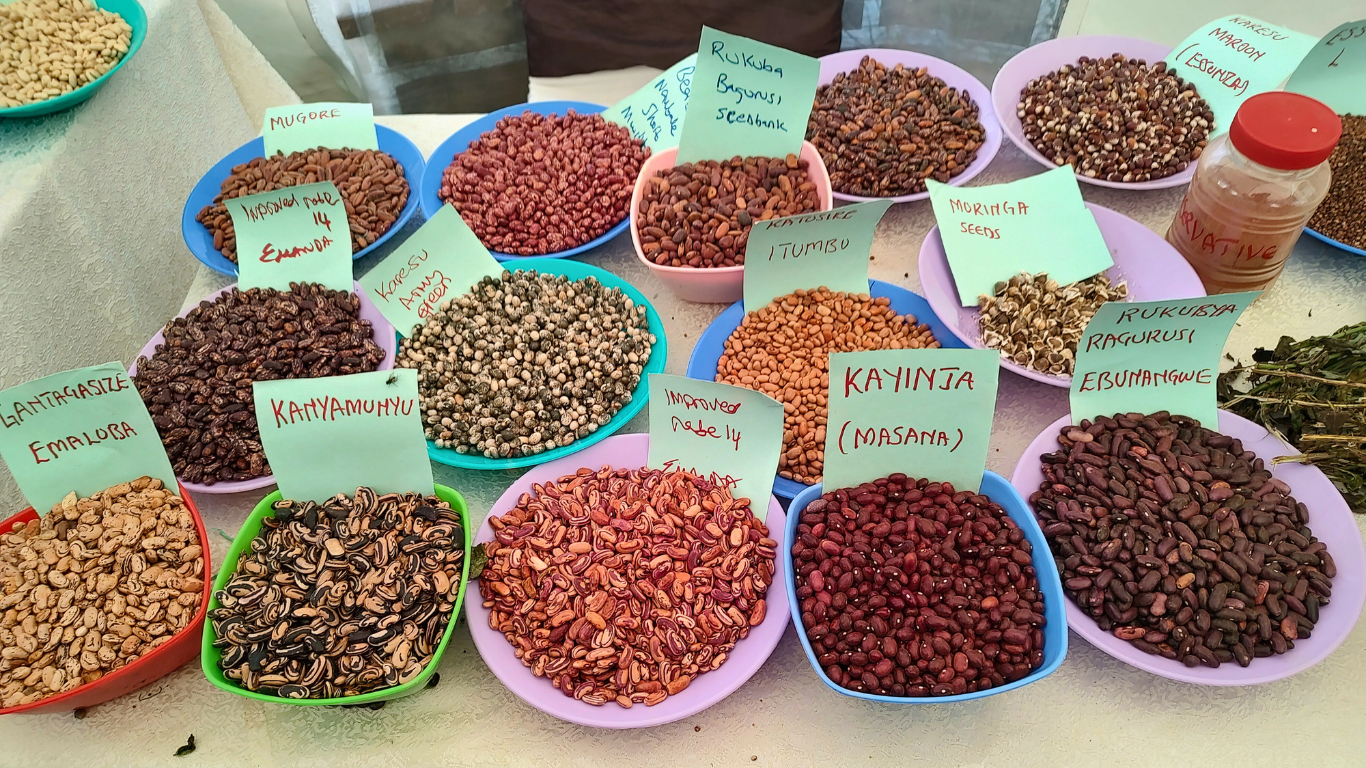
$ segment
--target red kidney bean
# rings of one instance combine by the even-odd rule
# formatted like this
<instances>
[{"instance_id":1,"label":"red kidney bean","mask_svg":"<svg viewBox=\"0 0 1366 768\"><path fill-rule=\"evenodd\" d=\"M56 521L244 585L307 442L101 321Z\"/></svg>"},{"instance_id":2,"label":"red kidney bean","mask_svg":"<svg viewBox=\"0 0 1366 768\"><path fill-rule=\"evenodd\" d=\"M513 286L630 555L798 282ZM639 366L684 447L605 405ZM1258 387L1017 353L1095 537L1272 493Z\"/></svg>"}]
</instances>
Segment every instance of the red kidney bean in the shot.
<instances>
[{"instance_id":1,"label":"red kidney bean","mask_svg":"<svg viewBox=\"0 0 1366 768\"><path fill-rule=\"evenodd\" d=\"M822 669L834 683L850 690L899 697L947 696L988 689L1023 678L1043 663L1044 606L1027 538L999 505L982 495L955 490L951 484L911 478L898 473L871 483L826 493L801 511L792 549L801 624Z\"/></svg>"}]
</instances>

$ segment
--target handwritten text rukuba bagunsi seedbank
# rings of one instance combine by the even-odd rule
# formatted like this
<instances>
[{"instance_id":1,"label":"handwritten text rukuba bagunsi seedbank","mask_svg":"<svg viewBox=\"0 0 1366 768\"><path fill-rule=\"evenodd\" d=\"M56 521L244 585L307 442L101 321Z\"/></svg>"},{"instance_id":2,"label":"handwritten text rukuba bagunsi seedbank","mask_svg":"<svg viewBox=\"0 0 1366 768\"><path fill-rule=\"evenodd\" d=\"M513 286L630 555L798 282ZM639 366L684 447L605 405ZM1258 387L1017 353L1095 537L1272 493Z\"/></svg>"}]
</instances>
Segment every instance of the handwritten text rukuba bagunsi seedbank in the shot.
<instances>
[{"instance_id":1,"label":"handwritten text rukuba bagunsi seedbank","mask_svg":"<svg viewBox=\"0 0 1366 768\"><path fill-rule=\"evenodd\" d=\"M276 428L314 421L335 421L342 418L359 417L386 418L411 415L417 407L416 399L399 397L379 399L345 399L323 396L301 401L270 399L270 405Z\"/></svg>"},{"instance_id":2,"label":"handwritten text rukuba bagunsi seedbank","mask_svg":"<svg viewBox=\"0 0 1366 768\"><path fill-rule=\"evenodd\" d=\"M935 368L901 366L894 368L849 368L844 372L844 397L875 392L910 393L929 390L954 391L962 389L975 390L973 373L954 366ZM914 444L946 448L951 454L960 447L964 439L964 432L958 428L950 430L934 427L919 429L910 425L886 426L857 426L846 420L837 432L837 449L845 455L864 447L890 447Z\"/></svg>"},{"instance_id":3,"label":"handwritten text rukuba bagunsi seedbank","mask_svg":"<svg viewBox=\"0 0 1366 768\"><path fill-rule=\"evenodd\" d=\"M783 75L781 66L773 66L763 57L742 51L726 50L726 42L717 40L712 42L711 55L733 66L740 66L782 79ZM742 86L731 82L728 72L720 72L715 83L716 93L734 96L736 106L741 106L747 101L757 101L770 106L779 106L784 98L777 92ZM785 131L789 128L784 120L727 108L717 108L716 121Z\"/></svg>"}]
</instances>

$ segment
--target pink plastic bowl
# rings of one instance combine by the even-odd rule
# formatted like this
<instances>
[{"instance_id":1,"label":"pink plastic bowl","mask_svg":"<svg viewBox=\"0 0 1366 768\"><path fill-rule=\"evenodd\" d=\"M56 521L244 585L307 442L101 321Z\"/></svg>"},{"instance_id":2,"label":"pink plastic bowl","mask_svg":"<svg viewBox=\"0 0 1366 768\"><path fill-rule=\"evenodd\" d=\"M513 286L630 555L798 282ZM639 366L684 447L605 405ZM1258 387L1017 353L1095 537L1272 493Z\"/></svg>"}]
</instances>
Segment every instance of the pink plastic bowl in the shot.
<instances>
[{"instance_id":1,"label":"pink plastic bowl","mask_svg":"<svg viewBox=\"0 0 1366 768\"><path fill-rule=\"evenodd\" d=\"M1205 290L1198 276L1181 255L1161 237L1137 222L1112 210L1088 203L1114 261L1114 266L1105 272L1113 281L1122 279L1128 282L1130 301L1148 301L1206 296ZM922 242L919 258L919 273L923 292L933 311L958 338L973 348L984 349L978 322L980 312L976 306L962 307L946 255L938 226L933 227ZM1002 367L1024 377L1059 387L1070 387L1071 377L1052 375L1033 370L1002 357Z\"/></svg>"},{"instance_id":2,"label":"pink plastic bowl","mask_svg":"<svg viewBox=\"0 0 1366 768\"><path fill-rule=\"evenodd\" d=\"M1348 638L1361 613L1366 593L1366 549L1351 509L1329 479L1316 467L1285 462L1272 468L1273 476L1289 484L1296 499L1306 505L1310 514L1309 526L1316 538L1326 542L1338 568L1331 600L1324 608L1310 638L1295 641L1295 648L1283 655L1254 659L1249 668L1226 662L1216 669L1205 667L1187 668L1179 661L1148 654L1103 630L1069 598L1065 603L1068 627L1104 652L1132 666L1172 680L1216 686L1254 685L1282 679L1307 669L1325 659ZM1038 489L1043 480L1040 456L1058 450L1057 434L1071 419L1064 416L1046 428L1026 449L1013 474L1012 484L1026 500ZM1220 410L1218 432L1241 440L1244 446L1270 465L1273 457L1298 454L1254 422Z\"/></svg>"},{"instance_id":3,"label":"pink plastic bowl","mask_svg":"<svg viewBox=\"0 0 1366 768\"><path fill-rule=\"evenodd\" d=\"M743 294L743 266L712 268L686 268L657 265L644 256L639 233L640 206L645 186L657 171L674 168L678 148L672 148L652 155L644 164L637 178L633 193L630 212L630 231L637 256L673 293L683 300L704 303L732 303L741 299ZM815 146L804 141L798 158L807 161L809 179L817 186L818 210L824 211L832 208L832 192L827 170Z\"/></svg>"},{"instance_id":4,"label":"pink plastic bowl","mask_svg":"<svg viewBox=\"0 0 1366 768\"><path fill-rule=\"evenodd\" d=\"M775 577L766 594L767 613L764 621L738 642L721 668L700 675L682 692L651 708L640 703L626 710L613 701L598 707L566 696L546 679L535 677L514 654L512 646L501 632L489 627L489 611L477 593L465 601L468 623L478 651L498 679L523 701L550 715L580 725L613 729L641 728L664 724L694 715L725 698L746 682L769 657L788 625L789 614L781 563L776 563ZM606 464L616 468L638 468L647 465L649 434L615 435L579 453L537 467L526 473L495 502L475 538L476 545L495 538L489 519L512 510L522 493L531 493L532 483L543 483L573 473L584 467L596 469ZM766 523L780 556L785 550L785 515L776 497L770 496Z\"/></svg>"},{"instance_id":5,"label":"pink plastic bowl","mask_svg":"<svg viewBox=\"0 0 1366 768\"><path fill-rule=\"evenodd\" d=\"M1069 64L1075 64L1080 57L1108 58L1117 52L1152 63L1163 60L1172 51L1171 47L1140 39L1112 36L1082 36L1049 40L1025 49L1006 62L998 73L992 85L991 96L997 118L1007 137L1027 155L1048 168L1057 167L1025 138L1018 112L1021 92L1030 81ZM1174 187L1189 183L1196 167L1193 162L1185 171L1154 181L1123 183L1077 175L1078 180L1090 184L1118 189L1149 190Z\"/></svg>"},{"instance_id":6,"label":"pink plastic bowl","mask_svg":"<svg viewBox=\"0 0 1366 768\"><path fill-rule=\"evenodd\" d=\"M385 355L377 370L389 370L393 368L396 351L397 341L394 329L368 297L358 282L354 284L353 292L360 298L359 317L372 323L375 342L385 351ZM260 489L275 485L274 474L243 481L220 482L209 485L181 481L182 487L193 493L218 494L228 494ZM164 329L156 334L139 352L137 358L150 357L164 342ZM206 297L202 301L211 301L237 287L235 283ZM129 376L135 375L137 370L136 358L129 368ZM196 304L177 315L183 318L200 303Z\"/></svg>"},{"instance_id":7,"label":"pink plastic bowl","mask_svg":"<svg viewBox=\"0 0 1366 768\"><path fill-rule=\"evenodd\" d=\"M986 169L999 150L1002 138L1002 129L996 117L990 92L984 84L966 71L945 60L913 51L890 49L860 49L840 52L821 57L819 85L831 84L837 74L854 71L864 56L870 56L889 68L901 63L908 68L926 67L929 75L940 78L949 86L968 93L979 109L979 121L984 129L984 141L974 161L960 174L947 183L952 186L962 186ZM886 199L899 203L923 200L929 197L929 191L885 198L865 197L834 191L834 199L853 202Z\"/></svg>"}]
</instances>

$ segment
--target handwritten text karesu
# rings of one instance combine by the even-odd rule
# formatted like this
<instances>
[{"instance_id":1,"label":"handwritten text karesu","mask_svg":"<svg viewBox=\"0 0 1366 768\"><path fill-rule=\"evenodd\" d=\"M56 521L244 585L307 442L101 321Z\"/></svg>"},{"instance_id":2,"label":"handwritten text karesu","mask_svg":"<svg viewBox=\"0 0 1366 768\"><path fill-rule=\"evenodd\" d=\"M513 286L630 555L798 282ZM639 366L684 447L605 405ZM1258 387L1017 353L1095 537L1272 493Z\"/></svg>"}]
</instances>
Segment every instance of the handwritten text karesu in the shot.
<instances>
[{"instance_id":1,"label":"handwritten text karesu","mask_svg":"<svg viewBox=\"0 0 1366 768\"><path fill-rule=\"evenodd\" d=\"M335 421L341 418L358 417L370 417L381 418L411 415L417 406L414 398L395 397L380 399L342 399L324 396L300 401L270 399L270 405L276 428L314 421Z\"/></svg>"}]
</instances>

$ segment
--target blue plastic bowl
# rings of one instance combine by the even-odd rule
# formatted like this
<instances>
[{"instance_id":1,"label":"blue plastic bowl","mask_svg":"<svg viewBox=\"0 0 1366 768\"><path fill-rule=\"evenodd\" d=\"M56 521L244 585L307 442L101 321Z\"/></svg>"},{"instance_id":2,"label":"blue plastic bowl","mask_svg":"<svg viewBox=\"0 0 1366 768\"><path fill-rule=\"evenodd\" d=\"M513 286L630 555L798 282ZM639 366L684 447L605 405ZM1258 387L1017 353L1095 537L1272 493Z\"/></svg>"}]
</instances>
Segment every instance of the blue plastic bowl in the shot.
<instances>
[{"instance_id":1,"label":"blue plastic bowl","mask_svg":"<svg viewBox=\"0 0 1366 768\"><path fill-rule=\"evenodd\" d=\"M697 341L689 360L686 375L690 378L707 381L714 381L725 343L742 322L746 313L743 300L730 306L711 323ZM885 297L891 300L890 307L899 314L914 316L918 322L927 324L942 348L958 349L967 347L935 314L926 299L897 285L870 279L870 295L876 298ZM775 477L772 493L783 499L792 499L811 486L781 477Z\"/></svg>"},{"instance_id":2,"label":"blue plastic bowl","mask_svg":"<svg viewBox=\"0 0 1366 768\"><path fill-rule=\"evenodd\" d=\"M511 116L518 116L528 111L543 115L564 115L570 108L580 114L596 114L604 111L606 106L576 101L543 101L516 105L495 111L467 125L443 141L431 155L421 182L420 199L424 216L429 219L445 204L438 196L444 175L457 154L463 153L483 133L493 130L499 120ZM491 255L500 262L535 258L558 259L573 256L593 249L622 234L629 227L629 216L624 216L622 221L601 236L585 244L563 251L535 256L524 256L491 251Z\"/></svg>"},{"instance_id":3,"label":"blue plastic bowl","mask_svg":"<svg viewBox=\"0 0 1366 768\"><path fill-rule=\"evenodd\" d=\"M1366 256L1366 250L1354 247L1340 241L1330 238L1323 234L1313 229L1306 227L1304 230L1305 233L1331 246L1342 250L1357 256Z\"/></svg>"},{"instance_id":4,"label":"blue plastic bowl","mask_svg":"<svg viewBox=\"0 0 1366 768\"><path fill-rule=\"evenodd\" d=\"M212 204L214 199L220 193L222 183L231 173L233 167L264 155L264 139L258 136L227 155L204 174L188 196L182 214L182 235L187 246L196 258L211 269L222 274L234 276L238 274L237 266L214 247L212 234L195 218L204 207ZM404 226L418 208L418 192L425 165L422 154L412 142L395 130L376 124L378 148L391 156L402 165L409 188L409 194L406 204L391 227L373 243L353 254L353 260L360 259L388 240Z\"/></svg>"},{"instance_id":5,"label":"blue plastic bowl","mask_svg":"<svg viewBox=\"0 0 1366 768\"><path fill-rule=\"evenodd\" d=\"M96 80L68 93L42 101L15 107L0 109L0 118L16 118L41 116L65 110L86 101L138 52L147 35L148 21L144 10L137 0L95 0L95 5L101 9L119 14L131 27L129 49L121 59L107 72Z\"/></svg>"},{"instance_id":6,"label":"blue plastic bowl","mask_svg":"<svg viewBox=\"0 0 1366 768\"><path fill-rule=\"evenodd\" d=\"M833 690L843 695L878 702L898 704L948 704L982 698L1013 690L1037 681L1053 673L1063 662L1067 650L1068 636L1064 596L1058 571L1045 537L1027 504L1009 481L994 472L985 471L980 492L1000 505L1019 526L1032 545L1032 563L1035 568L1044 602L1044 657L1042 666L1024 678L995 688L958 695L921 697L896 697L857 692L841 687L828 678L811 646L801 620L800 602L797 597L794 564L790 547L781 553L787 597L799 639L809 661L822 681ZM822 483L805 488L794 498L788 510L785 542L794 542L800 518L807 505L822 496Z\"/></svg>"},{"instance_id":7,"label":"blue plastic bowl","mask_svg":"<svg viewBox=\"0 0 1366 768\"><path fill-rule=\"evenodd\" d=\"M568 445L533 455L506 459L496 459L477 454L462 454L452 449L438 448L431 440L426 443L428 456L437 463L460 468L483 470L503 470L539 465L573 454L597 443L616 432L645 406L649 398L648 374L664 372L667 359L667 339L662 321L655 309L641 292L624 280L600 268L580 262L526 257L506 266L511 271L534 270L544 274L563 275L574 281L594 276L604 286L620 289L637 304L645 306L649 330L656 338L650 357L641 374L640 380L632 395L632 399L603 426Z\"/></svg>"}]
</instances>

